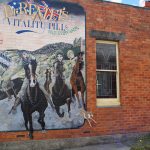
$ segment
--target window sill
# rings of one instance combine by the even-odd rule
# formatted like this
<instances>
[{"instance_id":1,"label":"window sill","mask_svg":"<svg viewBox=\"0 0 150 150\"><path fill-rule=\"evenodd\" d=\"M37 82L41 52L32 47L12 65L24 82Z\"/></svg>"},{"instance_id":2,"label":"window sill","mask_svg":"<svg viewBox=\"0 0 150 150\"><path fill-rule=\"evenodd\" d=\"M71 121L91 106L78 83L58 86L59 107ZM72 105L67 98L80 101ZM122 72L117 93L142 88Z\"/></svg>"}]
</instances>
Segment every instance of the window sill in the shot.
<instances>
[{"instance_id":1,"label":"window sill","mask_svg":"<svg viewBox=\"0 0 150 150\"><path fill-rule=\"evenodd\" d=\"M120 107L120 103L119 99L110 99L106 98L108 99L99 99L95 100L97 101L97 107Z\"/></svg>"}]
</instances>

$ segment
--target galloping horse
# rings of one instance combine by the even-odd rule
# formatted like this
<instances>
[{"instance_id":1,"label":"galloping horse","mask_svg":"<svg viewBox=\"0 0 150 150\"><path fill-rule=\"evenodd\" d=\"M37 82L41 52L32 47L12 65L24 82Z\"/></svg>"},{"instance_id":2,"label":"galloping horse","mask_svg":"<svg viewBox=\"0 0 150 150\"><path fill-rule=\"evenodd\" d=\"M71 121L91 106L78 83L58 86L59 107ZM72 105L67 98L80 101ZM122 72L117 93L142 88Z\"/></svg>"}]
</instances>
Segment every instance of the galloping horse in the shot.
<instances>
[{"instance_id":1,"label":"galloping horse","mask_svg":"<svg viewBox=\"0 0 150 150\"><path fill-rule=\"evenodd\" d=\"M79 106L80 109L81 105L78 92L79 90L81 93L82 103L84 106L85 109L84 95L85 89L85 85L83 77L81 70L83 67L83 54L84 53L80 52L77 57L76 64L74 65L72 73L70 79L70 83L72 87L72 95L74 98L75 94L78 100Z\"/></svg>"},{"instance_id":2,"label":"galloping horse","mask_svg":"<svg viewBox=\"0 0 150 150\"><path fill-rule=\"evenodd\" d=\"M61 70L60 67L62 67L58 62L56 69L58 69L58 74L56 76L55 82L53 87L52 88L52 96L51 94L53 103L55 105L56 113L57 113L59 117L63 117L64 116L64 112L60 113L60 106L65 105L63 104L67 104L68 108L69 118L70 116L70 110L71 96L71 92L68 87L65 83L65 82L62 76L62 72L59 70Z\"/></svg>"},{"instance_id":3,"label":"galloping horse","mask_svg":"<svg viewBox=\"0 0 150 150\"><path fill-rule=\"evenodd\" d=\"M44 121L45 113L44 113L47 107L48 106L47 101L44 94L40 88L36 78L36 73L35 73L37 65L36 60L31 60L31 62L25 69L27 77L29 81L29 84L26 90L26 92L25 97L23 101L21 101L21 107L23 114L24 117L26 130L30 131L29 132L29 136L32 140L33 136L33 132L32 117L32 113L36 111L40 112L39 113L39 117L38 121L40 124L42 128L42 130L45 130L45 123ZM29 129L28 126L28 121L29 123Z\"/></svg>"}]
</instances>

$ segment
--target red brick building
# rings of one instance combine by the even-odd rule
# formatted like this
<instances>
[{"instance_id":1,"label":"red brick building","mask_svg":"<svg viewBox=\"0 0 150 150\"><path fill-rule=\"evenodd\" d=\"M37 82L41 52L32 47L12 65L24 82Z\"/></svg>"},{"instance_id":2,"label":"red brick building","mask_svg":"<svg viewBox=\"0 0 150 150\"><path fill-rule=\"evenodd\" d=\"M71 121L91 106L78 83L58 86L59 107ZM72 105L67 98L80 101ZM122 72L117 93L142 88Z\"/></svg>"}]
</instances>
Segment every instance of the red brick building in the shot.
<instances>
[{"instance_id":1,"label":"red brick building","mask_svg":"<svg viewBox=\"0 0 150 150\"><path fill-rule=\"evenodd\" d=\"M68 2L77 3L83 7L86 13L86 72L87 80L86 84L87 96L87 110L92 112L97 123L90 127L86 120L85 123L81 128L77 129L49 130L44 134L38 131L35 131L35 139L39 140L40 139L69 138L93 136L123 133L144 132L150 131L150 118L149 114L150 110L150 99L149 95L150 91L149 89L150 83L150 10L149 8L143 8L109 2L105 2L101 0L80 0L65 0ZM98 84L96 79L97 77L97 72L102 72L115 72L116 89L114 98L108 95L101 97L101 94L97 94ZM96 55L99 48L110 44L115 46L111 49L116 49L115 55L117 68L113 69L107 68L100 68L96 65L98 60ZM22 132L0 132L0 141L28 140L27 131Z\"/></svg>"}]
</instances>

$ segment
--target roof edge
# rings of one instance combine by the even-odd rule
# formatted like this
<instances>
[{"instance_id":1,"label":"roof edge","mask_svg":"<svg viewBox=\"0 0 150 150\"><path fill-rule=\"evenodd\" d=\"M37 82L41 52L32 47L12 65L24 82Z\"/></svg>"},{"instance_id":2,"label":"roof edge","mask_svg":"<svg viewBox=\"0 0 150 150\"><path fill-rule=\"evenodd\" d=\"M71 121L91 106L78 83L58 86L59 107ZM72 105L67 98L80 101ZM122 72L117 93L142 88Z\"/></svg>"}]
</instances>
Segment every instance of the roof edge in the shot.
<instances>
[{"instance_id":1,"label":"roof edge","mask_svg":"<svg viewBox=\"0 0 150 150\"><path fill-rule=\"evenodd\" d=\"M111 4L109 3L112 3L116 5L120 5L124 6L131 7L135 8L140 9L150 10L150 8L146 7L135 6L133 5L120 3L108 1L100 0L93 0L96 2L107 3Z\"/></svg>"}]
</instances>

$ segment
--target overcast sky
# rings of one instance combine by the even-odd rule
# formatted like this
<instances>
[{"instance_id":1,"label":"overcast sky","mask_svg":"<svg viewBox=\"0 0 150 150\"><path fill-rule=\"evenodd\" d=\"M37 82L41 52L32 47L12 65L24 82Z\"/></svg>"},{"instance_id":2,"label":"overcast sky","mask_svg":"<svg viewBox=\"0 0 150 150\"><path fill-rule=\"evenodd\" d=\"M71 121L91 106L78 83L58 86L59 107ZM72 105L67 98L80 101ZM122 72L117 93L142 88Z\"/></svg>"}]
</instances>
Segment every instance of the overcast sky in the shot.
<instances>
[{"instance_id":1,"label":"overcast sky","mask_svg":"<svg viewBox=\"0 0 150 150\"><path fill-rule=\"evenodd\" d=\"M115 2L127 4L138 6L139 6L143 7L145 2L145 0L107 0L105 1L110 1Z\"/></svg>"}]
</instances>

